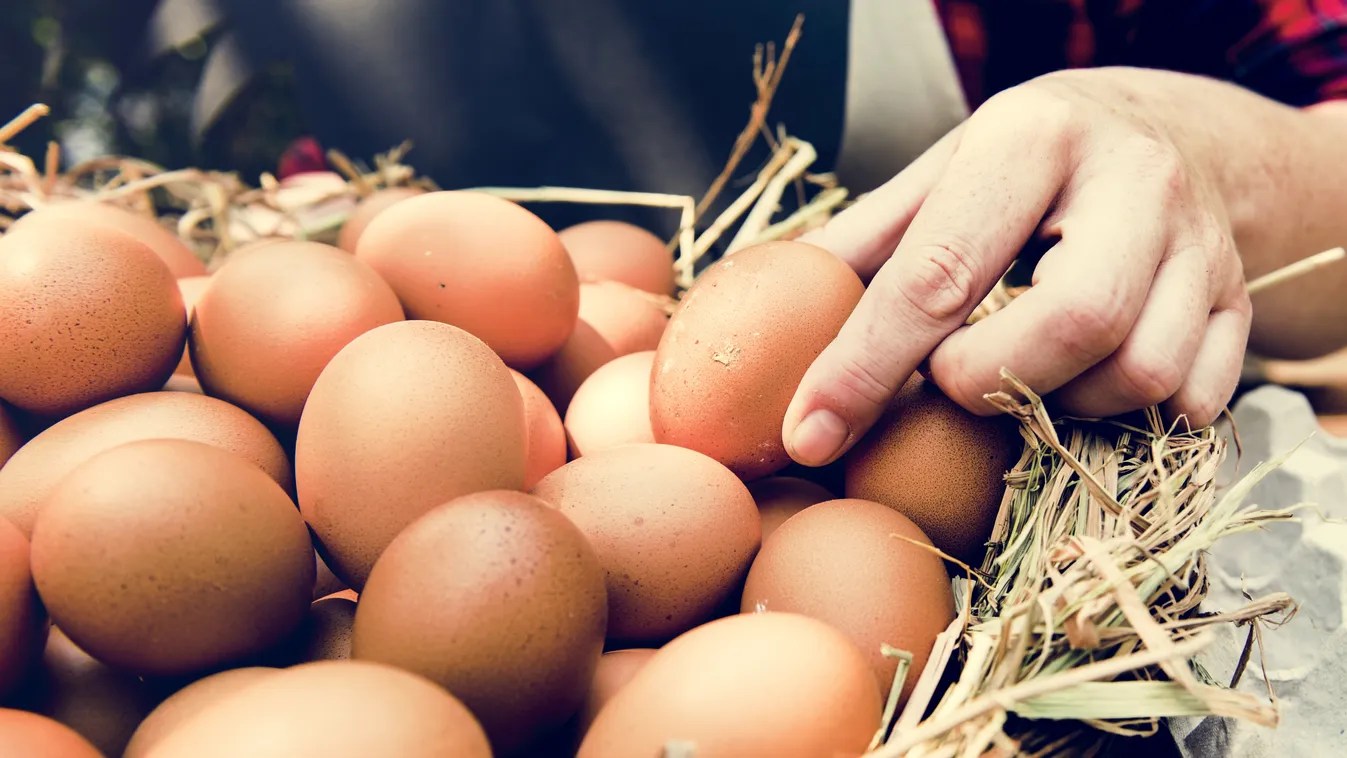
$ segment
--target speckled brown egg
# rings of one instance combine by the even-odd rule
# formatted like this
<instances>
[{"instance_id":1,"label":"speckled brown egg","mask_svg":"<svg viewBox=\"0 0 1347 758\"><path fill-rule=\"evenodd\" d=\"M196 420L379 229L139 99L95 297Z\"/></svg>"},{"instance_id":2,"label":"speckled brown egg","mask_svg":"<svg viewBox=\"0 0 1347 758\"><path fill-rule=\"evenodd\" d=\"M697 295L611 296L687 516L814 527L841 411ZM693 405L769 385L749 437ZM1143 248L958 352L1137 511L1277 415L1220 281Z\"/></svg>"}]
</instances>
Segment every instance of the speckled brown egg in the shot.
<instances>
[{"instance_id":1,"label":"speckled brown egg","mask_svg":"<svg viewBox=\"0 0 1347 758\"><path fill-rule=\"evenodd\" d=\"M582 743L577 758L625 758L660 755L665 745L674 740L695 745L695 758L741 758L745 756L770 756L774 758L856 758L864 752L880 724L881 700L865 658L843 634L818 620L791 613L764 613L733 616L695 628L664 646L603 708Z\"/></svg>"},{"instance_id":2,"label":"speckled brown egg","mask_svg":"<svg viewBox=\"0 0 1347 758\"><path fill-rule=\"evenodd\" d=\"M432 321L406 321L379 327L357 338L339 352L315 383L300 423L296 445L296 478L300 508L322 546L324 558L337 576L358 592L381 552L404 527L429 510L462 494L485 490L522 488L526 469L527 432L521 395L505 365L484 343L459 328Z\"/></svg>"},{"instance_id":3,"label":"speckled brown egg","mask_svg":"<svg viewBox=\"0 0 1347 758\"><path fill-rule=\"evenodd\" d=\"M293 667L227 696L187 720L158 743L146 758L369 758L373 756L411 758L493 758L486 738L472 714L454 697L425 678L388 666L368 662L326 661Z\"/></svg>"},{"instance_id":4,"label":"speckled brown egg","mask_svg":"<svg viewBox=\"0 0 1347 758\"><path fill-rule=\"evenodd\" d=\"M788 519L809 506L834 499L834 495L821 485L798 477L776 476L758 480L749 484L749 491L753 496L762 519L763 543Z\"/></svg>"},{"instance_id":5,"label":"speckled brown egg","mask_svg":"<svg viewBox=\"0 0 1347 758\"><path fill-rule=\"evenodd\" d=\"M195 681L179 690L159 704L141 723L134 733L126 747L123 758L147 758L154 747L179 726L219 701L279 673L280 669L259 666L229 669Z\"/></svg>"},{"instance_id":6,"label":"speckled brown egg","mask_svg":"<svg viewBox=\"0 0 1347 758\"><path fill-rule=\"evenodd\" d=\"M77 466L97 454L129 441L158 438L186 439L210 444L236 454L260 467L281 486L289 490L293 480L289 460L275 437L257 420L245 412L221 400L184 392L152 392L120 398L91 408L67 418L46 429L22 447L0 471L0 513L29 535L41 504L58 483Z\"/></svg>"},{"instance_id":7,"label":"speckled brown egg","mask_svg":"<svg viewBox=\"0 0 1347 758\"><path fill-rule=\"evenodd\" d=\"M131 235L148 247L164 262L175 278L199 276L207 273L204 263L172 230L149 216L105 203L86 201L63 201L46 205L23 216L10 229L14 230L39 224L53 223L59 225L72 221L91 223L114 228Z\"/></svg>"},{"instance_id":8,"label":"speckled brown egg","mask_svg":"<svg viewBox=\"0 0 1347 758\"><path fill-rule=\"evenodd\" d=\"M47 622L32 580L29 561L29 542L17 528L4 518L0 518L0 703L8 702L19 689L40 658L47 636Z\"/></svg>"},{"instance_id":9,"label":"speckled brown egg","mask_svg":"<svg viewBox=\"0 0 1347 758\"><path fill-rule=\"evenodd\" d=\"M425 190L413 187L391 187L375 191L361 200L352 210L341 227L336 246L349 253L355 253L358 241L370 222L380 213L399 201L419 195L424 194Z\"/></svg>"},{"instance_id":10,"label":"speckled brown egg","mask_svg":"<svg viewBox=\"0 0 1347 758\"><path fill-rule=\"evenodd\" d=\"M50 495L35 524L32 542L32 568L37 589L54 622L78 645L103 662L144 675L185 675L227 664L268 649L296 629L309 606L314 577L312 548L306 527L286 493L261 469L234 454L200 442L158 439L128 443L95 456L70 473Z\"/></svg>"},{"instance_id":11,"label":"speckled brown egg","mask_svg":"<svg viewBox=\"0 0 1347 758\"><path fill-rule=\"evenodd\" d=\"M512 367L523 371L537 366L561 347L574 327L579 307L579 284L575 269L555 232L533 213L514 203L488 194L466 191L439 191L405 199L377 214L360 237L356 255L380 273L398 295L409 318L435 320L459 326L483 340Z\"/></svg>"},{"instance_id":12,"label":"speckled brown egg","mask_svg":"<svg viewBox=\"0 0 1347 758\"><path fill-rule=\"evenodd\" d=\"M837 334L865 290L860 280L845 263L825 250L802 242L772 242L740 250L706 270L683 298L658 348L651 388L651 423L656 441L687 447L713 457L747 480L777 472L791 462L781 439L785 412L808 367Z\"/></svg>"},{"instance_id":13,"label":"speckled brown egg","mask_svg":"<svg viewBox=\"0 0 1347 758\"><path fill-rule=\"evenodd\" d=\"M0 758L105 758L96 748L75 732L59 723L43 716L25 711L4 708L0 708Z\"/></svg>"},{"instance_id":14,"label":"speckled brown egg","mask_svg":"<svg viewBox=\"0 0 1347 758\"><path fill-rule=\"evenodd\" d=\"M26 437L11 409L0 401L0 467L4 466L9 459L26 441Z\"/></svg>"},{"instance_id":15,"label":"speckled brown egg","mask_svg":"<svg viewBox=\"0 0 1347 758\"><path fill-rule=\"evenodd\" d=\"M800 613L826 622L846 633L866 655L880 692L889 693L898 662L882 654L883 643L912 653L913 663L904 683L902 698L906 700L925 664L935 640L954 618L954 600L949 577L939 556L904 539L930 545L926 535L905 516L880 504L861 500L833 500L807 508L783 524L764 545L754 561L743 592L741 608L745 613L760 610Z\"/></svg>"},{"instance_id":16,"label":"speckled brown egg","mask_svg":"<svg viewBox=\"0 0 1347 758\"><path fill-rule=\"evenodd\" d=\"M177 283L182 296L187 318L190 323L196 303L201 297L212 279L207 275L178 278ZM189 347L184 346L182 356L173 374L180 376L194 377L195 373L191 363Z\"/></svg>"},{"instance_id":17,"label":"speckled brown egg","mask_svg":"<svg viewBox=\"0 0 1347 758\"><path fill-rule=\"evenodd\" d=\"M625 444L654 442L649 416L649 390L654 351L645 351L620 357L600 367L577 390L567 410L565 429L572 457L577 457Z\"/></svg>"},{"instance_id":18,"label":"speckled brown egg","mask_svg":"<svg viewBox=\"0 0 1347 758\"><path fill-rule=\"evenodd\" d=\"M657 650L652 648L630 648L606 652L601 658L595 672L585 703L580 712L578 723L581 736L587 732L602 707L635 676L638 671L656 654Z\"/></svg>"},{"instance_id":19,"label":"speckled brown egg","mask_svg":"<svg viewBox=\"0 0 1347 758\"><path fill-rule=\"evenodd\" d=\"M610 220L597 220L578 224L559 231L559 236L571 258L582 281L611 280L649 292L664 295L671 295L674 289L673 254L667 243L645 229L629 223Z\"/></svg>"},{"instance_id":20,"label":"speckled brown egg","mask_svg":"<svg viewBox=\"0 0 1347 758\"><path fill-rule=\"evenodd\" d=\"M9 326L0 332L0 397L20 408L46 417L61 417L119 396L161 388L181 357L187 324L181 295L170 271L147 246L117 229L64 219L58 223L36 223L0 236L0 320Z\"/></svg>"},{"instance_id":21,"label":"speckled brown egg","mask_svg":"<svg viewBox=\"0 0 1347 758\"><path fill-rule=\"evenodd\" d=\"M492 491L463 496L429 512L403 531L383 553L359 599L351 657L391 664L424 675L457 696L480 720L498 756L512 755L539 736L563 724L580 708L602 651L608 611L602 565L582 534L556 507L520 492Z\"/></svg>"},{"instance_id":22,"label":"speckled brown egg","mask_svg":"<svg viewBox=\"0 0 1347 758\"><path fill-rule=\"evenodd\" d=\"M566 433L561 419L551 401L536 384L522 374L512 369L511 374L520 392L523 402L527 428L527 454L528 460L523 489L529 490L544 476L567 462L567 448Z\"/></svg>"},{"instance_id":23,"label":"speckled brown egg","mask_svg":"<svg viewBox=\"0 0 1347 758\"><path fill-rule=\"evenodd\" d=\"M369 266L337 248L315 242L293 241L277 243L251 253L234 255L212 278L212 284L197 304L191 321L189 346L197 377L206 393L226 400L280 428L296 427L309 392L320 373L334 355L356 337L376 327L403 320L403 311L392 289Z\"/></svg>"},{"instance_id":24,"label":"speckled brown egg","mask_svg":"<svg viewBox=\"0 0 1347 758\"><path fill-rule=\"evenodd\" d=\"M971 564L980 565L1005 491L1004 476L1015 464L1024 448L1015 419L1005 416L982 417L971 414L944 395L936 386L915 373L898 393L880 420L844 458L846 497L877 501L901 512L917 524L942 551Z\"/></svg>"},{"instance_id":25,"label":"speckled brown egg","mask_svg":"<svg viewBox=\"0 0 1347 758\"><path fill-rule=\"evenodd\" d=\"M610 639L648 642L668 639L707 619L744 575L760 543L760 520L749 491L730 471L706 456L683 448L652 444L631 444L584 456L551 473L534 488L534 494L559 507L584 533L597 552L607 574Z\"/></svg>"},{"instance_id":26,"label":"speckled brown egg","mask_svg":"<svg viewBox=\"0 0 1347 758\"><path fill-rule=\"evenodd\" d=\"M301 627L295 659L298 662L313 662L323 660L347 660L350 656L352 632L357 605L354 600L334 595L315 601Z\"/></svg>"}]
</instances>

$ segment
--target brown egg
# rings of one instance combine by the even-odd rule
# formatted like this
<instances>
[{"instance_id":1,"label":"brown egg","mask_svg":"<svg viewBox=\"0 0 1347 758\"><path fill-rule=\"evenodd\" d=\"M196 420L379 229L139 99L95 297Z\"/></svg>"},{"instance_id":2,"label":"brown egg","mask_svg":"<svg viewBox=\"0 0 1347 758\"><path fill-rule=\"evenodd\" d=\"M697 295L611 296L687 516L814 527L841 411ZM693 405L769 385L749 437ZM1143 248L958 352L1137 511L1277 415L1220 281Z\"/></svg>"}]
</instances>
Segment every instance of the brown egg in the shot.
<instances>
[{"instance_id":1,"label":"brown egg","mask_svg":"<svg viewBox=\"0 0 1347 758\"><path fill-rule=\"evenodd\" d=\"M740 608L745 612L760 610L800 613L825 621L847 634L868 658L880 691L887 695L892 686L898 662L881 654L883 643L912 653L914 660L905 680L901 697L905 702L926 662L936 638L954 618L954 600L949 577L940 556L893 535L930 545L926 535L905 516L880 504L859 500L834 500L812 506L786 522L762 547L748 576Z\"/></svg>"},{"instance_id":2,"label":"brown egg","mask_svg":"<svg viewBox=\"0 0 1347 758\"><path fill-rule=\"evenodd\" d=\"M32 537L32 570L37 589L54 622L79 646L106 663L143 675L186 675L230 663L269 649L297 627L309 606L315 568L307 529L286 493L258 467L234 454L200 442L160 439L128 443L90 458L65 478L51 494L37 520Z\"/></svg>"},{"instance_id":3,"label":"brown egg","mask_svg":"<svg viewBox=\"0 0 1347 758\"><path fill-rule=\"evenodd\" d=\"M567 410L565 428L572 455L577 457L625 444L654 442L649 415L649 388L655 351L645 351L620 357L599 368L577 390Z\"/></svg>"},{"instance_id":4,"label":"brown egg","mask_svg":"<svg viewBox=\"0 0 1347 758\"><path fill-rule=\"evenodd\" d=\"M623 283L651 293L671 295L674 289L673 254L665 242L643 228L621 221L599 220L577 224L561 231L558 235L574 263L581 281L609 280Z\"/></svg>"},{"instance_id":5,"label":"brown egg","mask_svg":"<svg viewBox=\"0 0 1347 758\"><path fill-rule=\"evenodd\" d=\"M437 320L463 328L486 342L510 366L523 371L535 367L559 349L575 326L579 303L578 277L556 233L534 214L512 202L482 193L463 191L439 191L404 199L377 215L361 236L356 255L386 279L402 302L408 318Z\"/></svg>"},{"instance_id":6,"label":"brown egg","mask_svg":"<svg viewBox=\"0 0 1347 758\"><path fill-rule=\"evenodd\" d=\"M801 242L772 242L744 249L708 268L683 298L658 348L651 390L651 419L656 441L695 449L716 459L747 480L776 472L791 462L781 442L785 411L809 365L835 337L865 290L858 277L844 262L823 249Z\"/></svg>"},{"instance_id":7,"label":"brown egg","mask_svg":"<svg viewBox=\"0 0 1347 758\"><path fill-rule=\"evenodd\" d=\"M541 480L533 494L557 506L585 533L606 570L609 606L608 637L615 640L650 641L670 638L705 620L745 574L760 542L760 520L746 487L729 471L706 456L683 448L652 444L634 444L601 451L573 461Z\"/></svg>"},{"instance_id":8,"label":"brown egg","mask_svg":"<svg viewBox=\"0 0 1347 758\"><path fill-rule=\"evenodd\" d=\"M7 758L105 758L96 748L75 732L59 723L43 716L19 710L0 708L0 757Z\"/></svg>"},{"instance_id":9,"label":"brown egg","mask_svg":"<svg viewBox=\"0 0 1347 758\"><path fill-rule=\"evenodd\" d=\"M40 658L47 636L47 620L34 586L29 563L30 550L28 541L19 529L4 518L0 518L0 702L7 702L19 689Z\"/></svg>"},{"instance_id":10,"label":"brown egg","mask_svg":"<svg viewBox=\"0 0 1347 758\"><path fill-rule=\"evenodd\" d=\"M317 601L312 604L308 615L299 633L299 644L296 658L297 662L312 662L322 660L347 660L350 656L352 632L357 605L354 600L333 595Z\"/></svg>"},{"instance_id":11,"label":"brown egg","mask_svg":"<svg viewBox=\"0 0 1347 758\"><path fill-rule=\"evenodd\" d=\"M130 441L158 438L188 439L211 444L238 455L259 466L281 486L288 489L292 483L290 462L274 436L262 424L242 410L220 400L182 392L152 392L126 397L104 403L62 420L26 443L0 471L0 513L30 536L41 503L67 474L94 455Z\"/></svg>"},{"instance_id":12,"label":"brown egg","mask_svg":"<svg viewBox=\"0 0 1347 758\"><path fill-rule=\"evenodd\" d=\"M617 694L656 653L657 649L647 648L631 648L607 652L600 659L586 700L579 717L579 728L582 735L590 728L602 707Z\"/></svg>"},{"instance_id":13,"label":"brown egg","mask_svg":"<svg viewBox=\"0 0 1347 758\"><path fill-rule=\"evenodd\" d=\"M4 466L9 459L26 441L26 437L14 416L13 411L0 401L0 467Z\"/></svg>"},{"instance_id":14,"label":"brown egg","mask_svg":"<svg viewBox=\"0 0 1347 758\"><path fill-rule=\"evenodd\" d=\"M184 345L186 321L182 297L169 270L142 242L113 228L64 219L57 223L36 223L0 236L0 311L9 314L7 329L0 330L0 396L19 408L47 417L64 416L118 396L160 388L173 372Z\"/></svg>"},{"instance_id":15,"label":"brown egg","mask_svg":"<svg viewBox=\"0 0 1347 758\"><path fill-rule=\"evenodd\" d=\"M403 311L391 288L367 265L339 249L314 242L293 241L273 244L259 251L236 255L213 276L212 284L197 304L191 323L189 345L199 381L208 394L225 399L280 428L296 427L310 390L327 363L353 339L376 327L403 320Z\"/></svg>"},{"instance_id":16,"label":"brown egg","mask_svg":"<svg viewBox=\"0 0 1347 758\"><path fill-rule=\"evenodd\" d=\"M72 221L92 223L117 229L134 237L148 247L164 262L175 278L195 277L206 274L206 266L176 233L154 219L140 213L104 203L91 201L63 201L46 205L23 216L11 227L11 231L40 223L62 225Z\"/></svg>"},{"instance_id":17,"label":"brown egg","mask_svg":"<svg viewBox=\"0 0 1347 758\"><path fill-rule=\"evenodd\" d=\"M413 758L493 758L486 738L472 714L448 692L419 676L380 664L351 661L327 661L296 666L253 684L218 701L181 724L161 740L151 754L153 758L369 758L373 756Z\"/></svg>"},{"instance_id":18,"label":"brown egg","mask_svg":"<svg viewBox=\"0 0 1347 758\"><path fill-rule=\"evenodd\" d=\"M463 496L425 514L397 537L376 564L357 606L351 657L391 664L426 676L457 696L480 720L498 756L513 754L536 738L566 722L581 706L601 655L608 612L603 569L583 535L560 511L535 497L517 492L493 491Z\"/></svg>"},{"instance_id":19,"label":"brown egg","mask_svg":"<svg viewBox=\"0 0 1347 758\"><path fill-rule=\"evenodd\" d=\"M203 395L205 394L200 384L194 376L186 376L179 374L174 374L167 381L161 389L161 391L168 392L182 392Z\"/></svg>"},{"instance_id":20,"label":"brown egg","mask_svg":"<svg viewBox=\"0 0 1347 758\"><path fill-rule=\"evenodd\" d=\"M824 623L788 612L735 615L691 630L664 647L607 703L582 742L578 758L630 758L634 756L659 756L670 740L695 745L695 758L741 758L748 755L781 758L858 757L864 752L881 722L881 699L864 657L844 635Z\"/></svg>"},{"instance_id":21,"label":"brown egg","mask_svg":"<svg viewBox=\"0 0 1347 758\"><path fill-rule=\"evenodd\" d=\"M370 222L381 212L399 201L422 194L426 191L413 187L390 187L373 192L358 203L347 217L341 228L336 246L349 253L355 253L358 240Z\"/></svg>"},{"instance_id":22,"label":"brown egg","mask_svg":"<svg viewBox=\"0 0 1347 758\"><path fill-rule=\"evenodd\" d=\"M317 600L343 590L346 586L340 579L335 576L319 554L315 550L315 561L316 571L312 599Z\"/></svg>"},{"instance_id":23,"label":"brown egg","mask_svg":"<svg viewBox=\"0 0 1347 758\"><path fill-rule=\"evenodd\" d=\"M208 275L178 278L177 282L183 301L189 324L196 304L212 280ZM183 376L194 377L195 375L191 362L188 346L184 346L183 353L174 373L177 376Z\"/></svg>"},{"instance_id":24,"label":"brown egg","mask_svg":"<svg viewBox=\"0 0 1347 758\"><path fill-rule=\"evenodd\" d=\"M792 516L810 506L833 499L833 494L820 485L810 481L794 477L777 476L758 480L748 485L749 491L753 496L762 520L763 544L779 526Z\"/></svg>"},{"instance_id":25,"label":"brown egg","mask_svg":"<svg viewBox=\"0 0 1347 758\"><path fill-rule=\"evenodd\" d=\"M511 374L520 392L523 401L527 427L527 451L528 459L523 489L530 489L543 477L566 463L567 459L566 433L559 415L551 402L538 386L522 374L512 369Z\"/></svg>"},{"instance_id":26,"label":"brown egg","mask_svg":"<svg viewBox=\"0 0 1347 758\"><path fill-rule=\"evenodd\" d=\"M246 667L235 669L229 669L195 681L170 696L151 712L137 728L126 747L123 758L147 758L154 747L179 726L223 699L279 673L280 669L265 667Z\"/></svg>"},{"instance_id":27,"label":"brown egg","mask_svg":"<svg viewBox=\"0 0 1347 758\"><path fill-rule=\"evenodd\" d=\"M982 417L971 414L944 395L935 385L914 374L893 400L883 417L844 459L846 497L877 501L903 513L918 525L943 552L975 565L980 564L1005 491L1004 476L1016 463L1024 446L1015 420L1007 416Z\"/></svg>"},{"instance_id":28,"label":"brown egg","mask_svg":"<svg viewBox=\"0 0 1347 758\"><path fill-rule=\"evenodd\" d=\"M430 321L407 321L379 327L354 340L332 360L315 385L300 423L296 445L296 476L301 510L322 546L323 556L336 575L358 592L383 549L408 524L432 508L458 496L488 489L522 489L526 467L527 433L521 395L504 363L482 342L457 327Z\"/></svg>"}]
</instances>

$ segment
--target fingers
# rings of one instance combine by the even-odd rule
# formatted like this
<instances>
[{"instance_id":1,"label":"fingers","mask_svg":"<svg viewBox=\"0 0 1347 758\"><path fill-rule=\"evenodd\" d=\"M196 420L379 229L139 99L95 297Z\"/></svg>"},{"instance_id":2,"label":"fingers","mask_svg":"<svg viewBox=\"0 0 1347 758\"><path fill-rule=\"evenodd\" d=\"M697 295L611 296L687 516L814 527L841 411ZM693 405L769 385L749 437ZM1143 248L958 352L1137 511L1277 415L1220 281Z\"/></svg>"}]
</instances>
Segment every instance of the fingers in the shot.
<instances>
[{"instance_id":1,"label":"fingers","mask_svg":"<svg viewBox=\"0 0 1347 758\"><path fill-rule=\"evenodd\" d=\"M1167 418L1187 421L1188 428L1199 428L1215 421L1232 397L1237 386L1249 336L1252 312L1248 297L1241 288L1228 307L1222 307L1212 313L1208 320L1205 334L1194 358L1190 372L1174 395L1161 406Z\"/></svg>"}]
</instances>

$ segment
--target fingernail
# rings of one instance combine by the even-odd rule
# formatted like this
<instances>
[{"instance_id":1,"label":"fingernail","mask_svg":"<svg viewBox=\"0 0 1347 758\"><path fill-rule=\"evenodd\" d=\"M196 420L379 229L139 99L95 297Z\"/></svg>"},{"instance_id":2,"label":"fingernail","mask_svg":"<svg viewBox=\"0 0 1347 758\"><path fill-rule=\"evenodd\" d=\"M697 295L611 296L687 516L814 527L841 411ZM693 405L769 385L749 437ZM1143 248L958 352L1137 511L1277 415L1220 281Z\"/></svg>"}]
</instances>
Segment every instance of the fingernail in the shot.
<instances>
[{"instance_id":1,"label":"fingernail","mask_svg":"<svg viewBox=\"0 0 1347 758\"><path fill-rule=\"evenodd\" d=\"M849 434L849 428L840 416L827 409L818 409L808 414L791 435L791 451L796 461L807 466L821 466L831 462L846 442Z\"/></svg>"}]
</instances>

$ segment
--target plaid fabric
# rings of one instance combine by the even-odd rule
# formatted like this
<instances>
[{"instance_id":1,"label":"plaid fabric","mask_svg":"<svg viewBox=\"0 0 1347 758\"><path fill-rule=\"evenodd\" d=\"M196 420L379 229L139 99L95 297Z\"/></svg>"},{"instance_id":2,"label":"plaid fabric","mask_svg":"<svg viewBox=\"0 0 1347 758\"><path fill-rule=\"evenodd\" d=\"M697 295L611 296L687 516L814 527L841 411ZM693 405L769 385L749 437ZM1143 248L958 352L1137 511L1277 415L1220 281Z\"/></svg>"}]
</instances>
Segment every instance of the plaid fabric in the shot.
<instances>
[{"instance_id":1,"label":"plaid fabric","mask_svg":"<svg viewBox=\"0 0 1347 758\"><path fill-rule=\"evenodd\" d=\"M1347 0L1038 0L936 0L966 94L974 107L996 92L1042 74L1061 69L1111 65L1143 66L1199 74L1232 81L1270 98L1296 107L1347 96Z\"/></svg>"}]
</instances>

